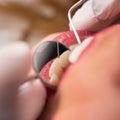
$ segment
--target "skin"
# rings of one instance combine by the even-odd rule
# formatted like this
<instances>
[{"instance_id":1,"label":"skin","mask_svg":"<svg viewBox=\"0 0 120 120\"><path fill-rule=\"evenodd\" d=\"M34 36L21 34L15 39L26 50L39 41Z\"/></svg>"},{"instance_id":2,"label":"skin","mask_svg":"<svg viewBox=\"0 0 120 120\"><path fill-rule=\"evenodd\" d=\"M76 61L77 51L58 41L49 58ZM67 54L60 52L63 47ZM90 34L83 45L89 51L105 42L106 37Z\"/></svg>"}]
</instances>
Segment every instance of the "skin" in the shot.
<instances>
[{"instance_id":1,"label":"skin","mask_svg":"<svg viewBox=\"0 0 120 120\"><path fill-rule=\"evenodd\" d=\"M119 49L117 45L119 45L119 40L118 42L120 27L118 26L116 26L110 29L113 29L113 31L107 30L96 35L95 40L96 41L104 41L100 43L97 42L89 48L85 53L83 57L76 62L76 64L71 65L71 66L65 74L59 87L56 96L52 98L49 98L48 103L46 106L44 111L40 119L41 120L58 120L67 119L71 120L75 119L88 120L86 119L109 120L119 120L119 113L120 109L119 100L119 74L118 76L119 69L119 65L117 60L119 60ZM33 120L38 117L38 116L41 112L42 109L40 100L42 96L43 95L45 102L45 93L42 95L39 93L43 93L44 89L39 80L34 80L30 82L27 83L30 83L29 89L25 90L24 95L20 96L21 105L20 103L21 108L22 118L24 120ZM114 17L112 22L109 21L109 16L106 21L107 22L99 22L95 23L91 21L92 25L90 25L85 21L84 20L88 20L89 21L90 19L83 18L83 15L87 15L87 13L81 13L78 14L76 13L73 19L77 19L77 20L82 18L84 19L83 21L79 22L75 22L81 31L82 29L79 25L83 25L84 30L93 31L97 31L92 29L94 29L94 28L98 30L99 28L99 30L108 26L109 25L117 22L120 23L119 16L118 14L118 18ZM60 34L61 33L57 33L46 37L39 43L34 47L33 52L37 47L38 46L45 41L54 39L54 38ZM74 79L71 73L74 73L74 77L78 75L76 70L79 70L80 75ZM92 66L88 68L92 61L94 67ZM103 0L99 2L103 2L102 6L106 5ZM96 75L96 71L100 71L98 75ZM94 0L97 6L98 1ZM96 48L95 50L94 45L97 45L97 50ZM112 47L108 47L110 42ZM96 81L94 86L92 81ZM37 105L32 105L33 101ZM110 15L114 13L112 8L112 12ZM100 63L101 67L99 68L98 66ZM34 73L32 69L30 73ZM35 98L32 102L31 98ZM29 112L32 108L33 112ZM87 10L86 10L86 12L91 12ZM37 83L37 85L35 81L39 81ZM89 53L91 57L86 57L89 56ZM90 15L91 17L91 13L88 13ZM79 81L83 81L79 83L78 85ZM79 91L83 91L81 92L79 94ZM99 36L103 36L104 37L99 37ZM94 48L93 50L89 49ZM106 58L107 59L102 59L102 58ZM115 7L113 6L113 8L117 8ZM87 27L89 28L85 28L85 26ZM99 57L98 55L100 55L100 59ZM82 79L78 80L78 78ZM80 111L79 113L76 111ZM88 82L83 83L86 81ZM87 66L87 68L84 67ZM103 73L100 72L103 71ZM93 92L96 91L96 93ZM115 45L117 46L112 46ZM77 66L79 67L74 67ZM82 93L82 98L81 96Z\"/></svg>"},{"instance_id":2,"label":"skin","mask_svg":"<svg viewBox=\"0 0 120 120\"><path fill-rule=\"evenodd\" d=\"M119 63L120 55L119 51L120 37L119 33L120 29L120 25L115 25L99 33L94 36L94 39L90 46L86 48L76 62L69 67L63 76L61 83L55 96L51 98L48 99L48 102L42 115L40 119L41 120L71 120L75 119L84 120L119 120L120 118L119 113L120 115L120 85L119 87L120 79L119 73L120 71L120 67ZM78 71L79 69L79 73L78 75Z\"/></svg>"},{"instance_id":3,"label":"skin","mask_svg":"<svg viewBox=\"0 0 120 120\"><path fill-rule=\"evenodd\" d=\"M55 97L49 99L44 111L40 119L41 120L67 120L65 119L71 120L75 119L86 120L119 120L119 113L120 109L119 98L120 100L119 91L119 73L120 69L119 62L119 36L120 26L115 26L115 27L97 34L95 37L95 43L85 50L84 53L78 60L75 64L71 65L67 72L63 76L62 81L59 87ZM31 59L32 55L29 48L25 45L21 46L25 46L19 50L20 44L16 47L16 45L11 46L11 49L8 45L7 48L1 48L0 55L0 92L0 110L0 120L18 120L16 119L23 120L34 120L38 117L42 110L44 103L46 100L46 92L40 80L36 79L32 81L27 82L25 78L29 71L31 66ZM84 11L89 13L80 12L79 14L76 13L73 19L77 20L83 18L83 21L74 22L78 28L82 30L82 29L90 31L94 31L99 30L106 27L112 23L116 22L116 16L111 19L108 15L107 21L98 21L94 23L94 17L89 23L90 18L93 14L88 9L90 6ZM33 51L35 50L38 45L47 40L55 38L59 34L55 34L49 36L43 40L35 47ZM105 5L103 0L101 0L99 3L103 2L100 8ZM114 12L113 11L115 7L114 6L110 14L111 16ZM97 6L98 0L94 0ZM30 75L33 71L31 69ZM117 23L119 21L119 15ZM22 53L18 54L18 51ZM74 79L73 76L77 76ZM115 2L120 2L116 0ZM79 69L79 74L77 73ZM17 59L14 57L17 56ZM86 15L84 19L84 15Z\"/></svg>"},{"instance_id":4,"label":"skin","mask_svg":"<svg viewBox=\"0 0 120 120\"><path fill-rule=\"evenodd\" d=\"M68 119L71 120L75 119L86 120L91 120L95 119L100 120L119 120L120 102L119 103L120 95L119 87L120 80L119 76L120 68L119 62L120 56L119 51L120 37L119 33L120 29L120 25L116 25L101 32L94 36L94 41L90 46L85 49L83 53L74 64L72 64L64 74L56 94L54 97L48 99L47 105L46 105L42 115L40 116L40 120L64 120ZM10 119L15 120L18 118L21 120L34 120L38 117L41 112L43 103L42 104L41 97L44 102L45 100L45 90L43 86L39 80L35 80L27 82L25 80L26 75L30 68L31 62L27 62L31 60L31 54L28 47L23 48L15 47L17 45L9 47L8 52L4 49L0 50L1 60L5 63L6 58L2 55L6 55L9 53L10 57L7 56L9 60L4 64L0 60L1 66L0 70L2 71L0 77L0 86L1 84L0 91L0 101L0 110L4 110L4 113L8 112L10 116L1 116L4 114L0 114L0 117L7 117ZM55 34L49 36L43 40L40 44L45 41L55 38L59 34ZM13 68L14 65L20 65L15 69L4 69L10 71L3 71L4 65L9 68ZM9 110L5 105L12 105ZM11 78L12 74L14 77L16 72L17 78ZM14 52L16 51L21 51L20 54ZM18 55L17 61L14 56ZM26 69L22 69L23 64ZM10 73L8 75L2 73ZM11 47L12 47L13 52L11 51ZM19 43L20 47L22 45ZM15 59L13 62L13 57ZM12 65L12 67L7 66ZM77 73L79 69L79 74ZM17 89L21 86L19 90ZM22 52L23 49L26 49ZM10 80L10 84L8 84Z\"/></svg>"}]
</instances>

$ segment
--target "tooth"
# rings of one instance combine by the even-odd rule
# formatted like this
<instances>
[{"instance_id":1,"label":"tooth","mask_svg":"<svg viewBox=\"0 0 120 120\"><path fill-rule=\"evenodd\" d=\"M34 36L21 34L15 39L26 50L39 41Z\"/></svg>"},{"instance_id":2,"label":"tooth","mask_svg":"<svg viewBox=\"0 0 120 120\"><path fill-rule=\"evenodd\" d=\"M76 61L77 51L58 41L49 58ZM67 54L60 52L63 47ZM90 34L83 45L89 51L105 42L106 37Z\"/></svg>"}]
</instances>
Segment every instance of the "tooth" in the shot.
<instances>
[{"instance_id":1,"label":"tooth","mask_svg":"<svg viewBox=\"0 0 120 120\"><path fill-rule=\"evenodd\" d=\"M51 66L49 71L50 81L51 84L57 86L59 82L59 80L60 80L65 68L69 65L69 60L68 59L70 52L71 51L67 51L63 53L60 57L55 59Z\"/></svg>"},{"instance_id":2,"label":"tooth","mask_svg":"<svg viewBox=\"0 0 120 120\"><path fill-rule=\"evenodd\" d=\"M61 67L59 58L55 59L55 60L52 64L49 71L49 75L50 77L54 74L55 74L59 77L58 78L62 75L63 72Z\"/></svg>"},{"instance_id":3,"label":"tooth","mask_svg":"<svg viewBox=\"0 0 120 120\"><path fill-rule=\"evenodd\" d=\"M70 63L68 58L70 53L70 51L67 51L63 53L60 57L60 64L62 68L66 68L69 64Z\"/></svg>"},{"instance_id":4,"label":"tooth","mask_svg":"<svg viewBox=\"0 0 120 120\"><path fill-rule=\"evenodd\" d=\"M50 79L50 83L55 86L58 86L59 82L59 79L56 74L53 74Z\"/></svg>"},{"instance_id":5,"label":"tooth","mask_svg":"<svg viewBox=\"0 0 120 120\"><path fill-rule=\"evenodd\" d=\"M75 44L71 46L70 45L70 50L71 50L75 49L78 45L79 44Z\"/></svg>"},{"instance_id":6,"label":"tooth","mask_svg":"<svg viewBox=\"0 0 120 120\"><path fill-rule=\"evenodd\" d=\"M80 45L79 45L73 50L69 56L69 60L71 64L72 63L76 62L78 58L82 53L89 45L93 40L95 38L91 37L86 38Z\"/></svg>"}]
</instances>

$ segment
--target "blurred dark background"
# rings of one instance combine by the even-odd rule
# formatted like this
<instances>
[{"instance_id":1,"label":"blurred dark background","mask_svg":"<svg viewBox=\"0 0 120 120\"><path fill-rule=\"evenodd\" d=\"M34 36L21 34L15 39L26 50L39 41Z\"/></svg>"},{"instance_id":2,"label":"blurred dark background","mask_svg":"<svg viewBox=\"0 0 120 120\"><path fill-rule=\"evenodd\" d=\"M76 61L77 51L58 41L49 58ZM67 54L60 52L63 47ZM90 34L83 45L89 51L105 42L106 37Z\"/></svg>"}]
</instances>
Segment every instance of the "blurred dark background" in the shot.
<instances>
[{"instance_id":1,"label":"blurred dark background","mask_svg":"<svg viewBox=\"0 0 120 120\"><path fill-rule=\"evenodd\" d=\"M77 0L33 0L0 0L0 45L2 45L8 43L12 41L22 40L26 41L32 46L34 45L44 37L52 33L58 32L65 31L69 29L68 25L67 12L68 10Z\"/></svg>"}]
</instances>

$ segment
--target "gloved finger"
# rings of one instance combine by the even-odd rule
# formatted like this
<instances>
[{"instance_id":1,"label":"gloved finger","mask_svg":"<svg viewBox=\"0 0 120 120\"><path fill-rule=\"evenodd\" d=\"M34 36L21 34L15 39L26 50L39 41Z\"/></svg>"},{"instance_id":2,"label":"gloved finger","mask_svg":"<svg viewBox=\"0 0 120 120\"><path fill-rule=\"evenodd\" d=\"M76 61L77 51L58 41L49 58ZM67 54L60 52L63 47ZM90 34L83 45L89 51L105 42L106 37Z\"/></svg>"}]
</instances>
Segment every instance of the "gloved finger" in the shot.
<instances>
[{"instance_id":1,"label":"gloved finger","mask_svg":"<svg viewBox=\"0 0 120 120\"><path fill-rule=\"evenodd\" d=\"M76 29L81 30L93 31L95 32L104 28L115 22L116 20L120 18L120 10L119 6L120 2L119 0L106 0L108 1L100 0L90 0L85 3L84 4L75 14L72 19L74 25Z\"/></svg>"},{"instance_id":2,"label":"gloved finger","mask_svg":"<svg viewBox=\"0 0 120 120\"><path fill-rule=\"evenodd\" d=\"M25 81L17 81L17 79L21 79L22 80L22 78L25 78L26 75L29 69L31 64L31 53L29 47L27 46L27 44L18 42L13 44L11 44L4 47L3 48L1 48L1 50L0 50L0 65L1 67L0 67L0 80L4 80L4 83L6 84L5 82L9 82L9 79L12 79L13 78L15 79L14 82L20 83ZM3 83L3 81L0 81L0 84L1 84L1 82ZM11 81L10 82L11 82Z\"/></svg>"},{"instance_id":3,"label":"gloved finger","mask_svg":"<svg viewBox=\"0 0 120 120\"><path fill-rule=\"evenodd\" d=\"M40 115L41 115L44 105L46 101L47 95L46 89L45 88L39 79L38 79L31 81L27 82L20 86L18 97L19 101L18 105L19 107L20 116L20 120L34 120ZM37 44L33 49L33 55L34 53L34 52L40 44L41 44L46 41L51 40L56 37L56 36L60 34L58 33L59 34L55 33L57 34L53 34L46 37ZM34 72L33 68L31 68L30 75L34 74Z\"/></svg>"},{"instance_id":4,"label":"gloved finger","mask_svg":"<svg viewBox=\"0 0 120 120\"><path fill-rule=\"evenodd\" d=\"M120 0L105 0L107 1L102 0L98 1L99 0L92 0L92 7L94 12L98 19L99 18L101 20L105 20L110 19L116 16L120 13L120 9L119 4L120 4Z\"/></svg>"},{"instance_id":5,"label":"gloved finger","mask_svg":"<svg viewBox=\"0 0 120 120\"><path fill-rule=\"evenodd\" d=\"M20 120L36 120L37 118L41 113L43 109L44 105L46 101L46 90L42 83L39 79L37 79L32 81L31 81L24 84L20 87L18 96L19 100L18 107L19 105L20 115Z\"/></svg>"},{"instance_id":6,"label":"gloved finger","mask_svg":"<svg viewBox=\"0 0 120 120\"><path fill-rule=\"evenodd\" d=\"M17 99L17 90L19 85L23 82L25 77L30 67L31 63L31 54L28 46L24 43L13 43L15 44L8 45L0 49L0 119L3 120L9 120L7 119L16 120L17 118L17 110L18 110L16 105ZM22 79L23 81L21 81Z\"/></svg>"}]
</instances>

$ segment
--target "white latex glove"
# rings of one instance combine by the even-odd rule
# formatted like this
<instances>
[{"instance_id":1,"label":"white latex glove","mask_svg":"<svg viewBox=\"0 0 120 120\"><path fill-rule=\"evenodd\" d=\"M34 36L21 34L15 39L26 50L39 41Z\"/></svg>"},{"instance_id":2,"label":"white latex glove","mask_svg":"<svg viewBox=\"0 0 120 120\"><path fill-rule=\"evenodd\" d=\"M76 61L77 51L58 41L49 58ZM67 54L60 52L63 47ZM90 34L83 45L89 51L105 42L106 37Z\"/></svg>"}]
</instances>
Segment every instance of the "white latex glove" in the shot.
<instances>
[{"instance_id":1,"label":"white latex glove","mask_svg":"<svg viewBox=\"0 0 120 120\"><path fill-rule=\"evenodd\" d=\"M15 43L1 48L0 51L0 120L35 120L41 112L45 102L46 97L46 93L45 89L40 81L41 80L34 80L30 82L26 82L25 84L25 79L29 70L30 70L31 60L31 53L29 47L24 43Z\"/></svg>"},{"instance_id":2,"label":"white latex glove","mask_svg":"<svg viewBox=\"0 0 120 120\"><path fill-rule=\"evenodd\" d=\"M120 20L120 0L88 0L88 1L84 3L84 4L76 13L73 17L73 23L76 29L80 30L97 31L102 29L116 22L116 20Z\"/></svg>"}]
</instances>

